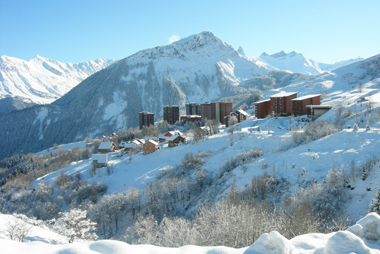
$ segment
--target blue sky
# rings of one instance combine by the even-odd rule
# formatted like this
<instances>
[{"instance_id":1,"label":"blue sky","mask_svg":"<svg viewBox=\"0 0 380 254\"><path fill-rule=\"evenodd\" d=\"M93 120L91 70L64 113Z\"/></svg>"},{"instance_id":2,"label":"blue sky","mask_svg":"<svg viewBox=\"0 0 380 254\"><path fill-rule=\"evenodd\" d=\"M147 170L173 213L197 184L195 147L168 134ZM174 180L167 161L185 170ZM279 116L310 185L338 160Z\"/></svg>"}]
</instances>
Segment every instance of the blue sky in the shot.
<instances>
[{"instance_id":1,"label":"blue sky","mask_svg":"<svg viewBox=\"0 0 380 254\"><path fill-rule=\"evenodd\" d=\"M296 51L315 61L329 63L359 57L366 58L380 53L380 0L355 1L349 0L310 1L300 0L277 1L249 0L234 1L220 0L194 0L190 1L180 0L103 0L0 0L0 54L28 60L38 55L64 62L82 62L99 58L122 59L143 49L169 44L171 38L182 38L205 31L210 31L218 37L235 48L242 46L248 56L258 56L263 52L271 54L284 50L285 52Z\"/></svg>"}]
</instances>

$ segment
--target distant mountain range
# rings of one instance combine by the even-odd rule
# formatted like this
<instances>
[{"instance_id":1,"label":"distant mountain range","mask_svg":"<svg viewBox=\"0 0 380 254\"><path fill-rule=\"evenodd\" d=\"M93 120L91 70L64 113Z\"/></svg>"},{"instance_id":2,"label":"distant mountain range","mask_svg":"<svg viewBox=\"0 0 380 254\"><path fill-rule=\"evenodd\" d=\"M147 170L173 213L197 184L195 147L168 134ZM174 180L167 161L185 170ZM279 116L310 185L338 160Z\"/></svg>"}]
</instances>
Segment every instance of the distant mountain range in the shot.
<instances>
[{"instance_id":1,"label":"distant mountain range","mask_svg":"<svg viewBox=\"0 0 380 254\"><path fill-rule=\"evenodd\" d=\"M81 63L64 63L38 56L28 61L23 60L16 58L2 55L0 58L0 99L10 97L27 104L48 104L59 98L75 86L92 74L105 68L116 61L113 60L98 59L94 61L89 61Z\"/></svg>"},{"instance_id":2,"label":"distant mountain range","mask_svg":"<svg viewBox=\"0 0 380 254\"><path fill-rule=\"evenodd\" d=\"M155 113L156 119L162 116L162 108L166 105L179 105L183 113L185 102L209 102L224 99L236 103L250 97L254 91L265 91L276 88L283 87L295 82L301 82L307 79L306 75L281 71L260 59L247 57L242 49L236 50L210 32L202 32L168 45L140 51L133 55L123 59L93 74L51 104L33 107L9 113L0 117L0 157L5 157L22 152L36 152L51 147L55 144L67 143L112 133L116 131L138 126L138 112L145 110ZM35 59L42 64L47 62Z\"/></svg>"},{"instance_id":3,"label":"distant mountain range","mask_svg":"<svg viewBox=\"0 0 380 254\"><path fill-rule=\"evenodd\" d=\"M302 73L312 75L317 75L325 72L334 70L341 67L358 61L363 60L363 58L359 58L342 61L332 64L320 63L311 59L306 58L303 54L299 53L293 51L289 53L284 53L286 52L282 51L271 55L269 55L265 52L260 55L259 59L261 59L272 66L277 69L286 71L290 71L294 73Z\"/></svg>"}]
</instances>

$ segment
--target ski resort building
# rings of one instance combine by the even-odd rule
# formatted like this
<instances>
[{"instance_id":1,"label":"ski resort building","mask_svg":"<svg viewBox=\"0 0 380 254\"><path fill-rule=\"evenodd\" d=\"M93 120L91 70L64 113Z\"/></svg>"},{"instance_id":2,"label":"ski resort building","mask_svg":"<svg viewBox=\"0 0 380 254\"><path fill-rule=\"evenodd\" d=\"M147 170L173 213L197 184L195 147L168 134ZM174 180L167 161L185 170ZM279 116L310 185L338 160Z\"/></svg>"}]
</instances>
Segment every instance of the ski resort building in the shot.
<instances>
[{"instance_id":1,"label":"ski resort building","mask_svg":"<svg viewBox=\"0 0 380 254\"><path fill-rule=\"evenodd\" d=\"M296 116L306 115L307 113L307 108L305 108L309 105L320 105L320 99L321 95L320 94L316 94L314 95L309 95L293 99L292 100L292 113Z\"/></svg>"},{"instance_id":2,"label":"ski resort building","mask_svg":"<svg viewBox=\"0 0 380 254\"><path fill-rule=\"evenodd\" d=\"M180 121L181 123L194 122L200 122L202 121L202 117L199 115L183 115L181 116L180 117Z\"/></svg>"},{"instance_id":3,"label":"ski resort building","mask_svg":"<svg viewBox=\"0 0 380 254\"><path fill-rule=\"evenodd\" d=\"M116 147L114 143L112 142L101 142L98 148L99 153L105 153L114 152L116 149Z\"/></svg>"},{"instance_id":4,"label":"ski resort building","mask_svg":"<svg viewBox=\"0 0 380 254\"><path fill-rule=\"evenodd\" d=\"M166 121L171 125L173 125L179 121L179 106L175 105L171 106L167 106L163 107L163 120Z\"/></svg>"},{"instance_id":5,"label":"ski resort building","mask_svg":"<svg viewBox=\"0 0 380 254\"><path fill-rule=\"evenodd\" d=\"M154 113L146 112L148 111L144 111L139 113L139 128L142 129L144 125L145 126L149 127L150 125L154 125Z\"/></svg>"},{"instance_id":6,"label":"ski resort building","mask_svg":"<svg viewBox=\"0 0 380 254\"><path fill-rule=\"evenodd\" d=\"M108 164L108 154L93 154L92 157L93 167L96 168L106 167Z\"/></svg>"},{"instance_id":7,"label":"ski resort building","mask_svg":"<svg viewBox=\"0 0 380 254\"><path fill-rule=\"evenodd\" d=\"M259 101L255 103L255 116L258 118L264 118L271 114L271 109L270 104L271 100L269 99L265 100Z\"/></svg>"},{"instance_id":8,"label":"ski resort building","mask_svg":"<svg viewBox=\"0 0 380 254\"><path fill-rule=\"evenodd\" d=\"M307 112L307 116L313 119L314 119L322 115L328 111L332 108L332 106L326 105L308 105L306 106Z\"/></svg>"},{"instance_id":9,"label":"ski resort building","mask_svg":"<svg viewBox=\"0 0 380 254\"><path fill-rule=\"evenodd\" d=\"M157 142L153 140L148 140L143 146L143 150L144 154L152 153L153 152L159 149L158 146L158 142Z\"/></svg>"},{"instance_id":10,"label":"ski resort building","mask_svg":"<svg viewBox=\"0 0 380 254\"><path fill-rule=\"evenodd\" d=\"M186 115L201 115L201 108L200 104L196 103L189 103L187 104L186 105Z\"/></svg>"},{"instance_id":11,"label":"ski resort building","mask_svg":"<svg viewBox=\"0 0 380 254\"><path fill-rule=\"evenodd\" d=\"M277 116L288 116L292 114L292 99L298 98L297 97L297 93L295 92L280 92L282 93L275 94L270 97L270 108L273 113Z\"/></svg>"},{"instance_id":12,"label":"ski resort building","mask_svg":"<svg viewBox=\"0 0 380 254\"><path fill-rule=\"evenodd\" d=\"M214 119L218 120L221 124L226 124L226 120L225 117L229 115L231 113L232 109L232 102L217 102L209 103L205 102L207 103L201 104L201 113L202 121L210 120L214 120Z\"/></svg>"}]
</instances>

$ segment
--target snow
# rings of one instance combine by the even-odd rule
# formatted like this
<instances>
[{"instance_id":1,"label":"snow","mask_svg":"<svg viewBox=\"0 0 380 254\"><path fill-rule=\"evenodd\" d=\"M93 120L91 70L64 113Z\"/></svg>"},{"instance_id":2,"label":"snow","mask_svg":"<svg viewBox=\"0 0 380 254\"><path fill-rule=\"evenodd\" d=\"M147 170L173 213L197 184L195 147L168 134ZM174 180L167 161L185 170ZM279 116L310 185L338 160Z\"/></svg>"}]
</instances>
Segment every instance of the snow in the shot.
<instances>
[{"instance_id":1,"label":"snow","mask_svg":"<svg viewBox=\"0 0 380 254\"><path fill-rule=\"evenodd\" d=\"M211 254L215 253L222 254L325 254L342 254L346 253L367 254L380 254L380 233L379 229L380 221L380 216L375 213L370 213L356 223L357 224L347 230L328 234L323 234L315 233L297 236L290 240L275 231L261 235L257 241L250 246L238 249L221 246L210 247L190 246L184 246L176 248L171 248L148 245L131 245L124 242L112 240L87 241L81 240L76 240L73 244L68 244L65 238L49 229L43 225L32 225L32 220L25 220L28 225L32 228L25 242L18 242L10 239L6 229L8 221L20 221L22 220L11 215L6 215L0 214L0 242L2 254L17 254L21 253L36 254L101 254L179 254L188 254L192 253L203 254ZM368 232L363 235L362 232Z\"/></svg>"},{"instance_id":2,"label":"snow","mask_svg":"<svg viewBox=\"0 0 380 254\"><path fill-rule=\"evenodd\" d=\"M63 63L50 59L39 56L27 61L16 58L2 55L0 58L0 82L0 99L7 96L20 97L29 102L33 102L39 104L47 104L52 102L62 96L83 80L92 74L103 69L113 63L113 60L107 60L99 59L95 61L90 61L76 64L68 63Z\"/></svg>"}]
</instances>

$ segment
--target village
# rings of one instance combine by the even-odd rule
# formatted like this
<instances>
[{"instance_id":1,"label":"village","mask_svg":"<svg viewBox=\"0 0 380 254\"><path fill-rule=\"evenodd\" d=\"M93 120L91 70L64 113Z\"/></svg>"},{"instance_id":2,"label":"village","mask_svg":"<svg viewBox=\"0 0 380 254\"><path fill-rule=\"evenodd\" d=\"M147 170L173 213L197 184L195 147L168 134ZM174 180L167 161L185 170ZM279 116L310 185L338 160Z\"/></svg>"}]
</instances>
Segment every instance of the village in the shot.
<instances>
[{"instance_id":1,"label":"village","mask_svg":"<svg viewBox=\"0 0 380 254\"><path fill-rule=\"evenodd\" d=\"M98 148L98 153L92 155L93 167L98 168L106 167L111 159L111 155L118 157L128 154L138 153L149 154L164 148L171 148L187 142L190 139L180 131L184 124L192 123L203 136L210 135L210 127L204 124L209 120L217 124L219 128L227 128L232 125L242 122L247 119L253 117L257 119L263 119L269 116L277 118L291 116L306 116L308 120L313 120L330 110L332 106L326 105L321 105L321 94L316 94L297 97L297 92L280 92L269 97L269 99L259 101L254 103L254 108L255 116L252 116L240 108L234 112L232 102L216 102L200 104L198 103L190 103L186 104L186 115L180 115L180 107L176 105L163 107L163 120L172 126L176 126L173 130L162 133L155 137L151 137L136 139L132 141L122 141L117 145L111 141L101 141ZM139 113L139 129L141 130L146 127L155 126L154 113L143 111Z\"/></svg>"}]
</instances>

